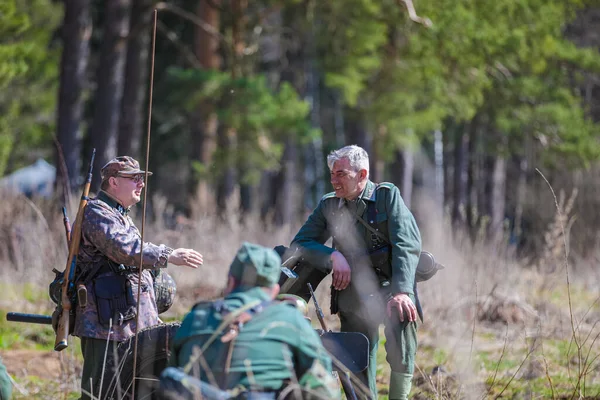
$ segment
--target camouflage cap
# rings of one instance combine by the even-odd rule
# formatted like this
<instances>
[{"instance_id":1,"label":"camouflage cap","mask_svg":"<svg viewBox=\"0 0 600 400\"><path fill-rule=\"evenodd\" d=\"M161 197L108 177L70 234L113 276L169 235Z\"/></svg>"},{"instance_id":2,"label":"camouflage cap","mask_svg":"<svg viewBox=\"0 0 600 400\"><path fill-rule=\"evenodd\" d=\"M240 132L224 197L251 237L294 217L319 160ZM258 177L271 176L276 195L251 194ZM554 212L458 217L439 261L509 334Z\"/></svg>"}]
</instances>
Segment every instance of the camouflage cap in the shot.
<instances>
[{"instance_id":1,"label":"camouflage cap","mask_svg":"<svg viewBox=\"0 0 600 400\"><path fill-rule=\"evenodd\" d=\"M274 250L250 243L244 242L238 251L230 266L229 275L235 278L240 286L255 287L253 286L271 287L278 283L281 271L281 260L278 254Z\"/></svg>"},{"instance_id":2,"label":"camouflage cap","mask_svg":"<svg viewBox=\"0 0 600 400\"><path fill-rule=\"evenodd\" d=\"M101 176L103 181L111 177L115 177L119 175L129 175L144 174L146 171L141 170L138 161L131 157L127 156L119 156L107 162L101 170ZM152 172L148 171L148 175L152 175Z\"/></svg>"}]
</instances>

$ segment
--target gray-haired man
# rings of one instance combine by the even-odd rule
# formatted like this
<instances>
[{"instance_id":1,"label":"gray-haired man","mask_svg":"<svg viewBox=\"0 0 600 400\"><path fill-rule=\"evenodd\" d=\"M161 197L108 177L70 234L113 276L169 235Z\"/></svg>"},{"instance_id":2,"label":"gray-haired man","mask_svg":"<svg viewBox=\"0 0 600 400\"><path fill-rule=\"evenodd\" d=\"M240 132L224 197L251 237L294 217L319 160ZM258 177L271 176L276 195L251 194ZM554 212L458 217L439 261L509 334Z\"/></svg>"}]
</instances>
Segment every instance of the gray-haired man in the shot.
<instances>
[{"instance_id":1,"label":"gray-haired man","mask_svg":"<svg viewBox=\"0 0 600 400\"><path fill-rule=\"evenodd\" d=\"M347 332L361 332L370 339L370 361L367 374L361 378L369 385L373 397L377 398L376 377L376 365L380 323L385 325L387 360L391 367L389 398L395 400L406 399L410 391L417 343L417 311L415 295L415 273L421 250L421 239L419 230L413 216L404 203L397 187L390 183L375 184L369 180L369 157L364 149L353 145L332 152L327 159L334 191L325 195L293 240L292 247L299 247L305 259L311 264L332 272L333 300L336 304L341 323L341 330ZM333 238L333 248L323 245L329 238Z\"/></svg>"}]
</instances>

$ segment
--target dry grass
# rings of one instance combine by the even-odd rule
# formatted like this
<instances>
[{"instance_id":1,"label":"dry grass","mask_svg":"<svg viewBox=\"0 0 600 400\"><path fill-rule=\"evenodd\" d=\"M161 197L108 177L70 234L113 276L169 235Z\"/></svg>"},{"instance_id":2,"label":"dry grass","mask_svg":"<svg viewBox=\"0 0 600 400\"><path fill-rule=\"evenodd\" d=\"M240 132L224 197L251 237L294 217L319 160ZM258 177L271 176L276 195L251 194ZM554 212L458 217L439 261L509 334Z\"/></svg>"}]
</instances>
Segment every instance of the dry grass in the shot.
<instances>
[{"instance_id":1,"label":"dry grass","mask_svg":"<svg viewBox=\"0 0 600 400\"><path fill-rule=\"evenodd\" d=\"M586 260L578 259L567 287L564 253L565 232L557 233L557 224L551 224L543 237L547 239L544 261L520 264L511 255L511 249L491 246L482 239L472 243L440 222L442 217L429 214L429 219L420 221L424 237L424 248L432 252L447 267L430 281L420 284L419 291L425 314L425 321L419 328L419 348L413 393L414 398L452 399L515 398L574 398L600 396L599 292L600 274L595 267L598 254ZM282 228L267 226L252 216L242 224L236 216L224 222L208 216L190 220L177 216L162 198L153 201L156 218L149 218L145 237L152 242L197 249L205 255L205 265L199 270L171 267L170 271L178 283L178 297L172 309L164 316L166 320L180 319L195 301L217 297L224 285L229 262L242 241L246 240L269 246L289 243L298 226ZM51 268L63 269L66 253L60 209L53 210L48 203L17 200L4 202L0 208L0 269L2 276L0 291L0 310L47 313L53 308L47 297L47 285L53 276ZM15 399L76 398L80 361L78 343L73 343L63 355L50 351L53 338L44 327L11 324L1 321L0 326L0 353L19 386L15 391ZM331 328L338 328L337 317L329 315L327 283L317 288L317 294ZM378 382L384 399L389 372L381 345ZM31 361L51 354L48 370L55 373L47 376L31 367L45 364ZM35 350L15 357L16 351ZM565 198L562 204L566 210L571 203ZM567 213L559 216L563 222L569 220ZM56 375L56 365L60 365L60 375ZM420 206L427 206L427 201L419 201Z\"/></svg>"}]
</instances>

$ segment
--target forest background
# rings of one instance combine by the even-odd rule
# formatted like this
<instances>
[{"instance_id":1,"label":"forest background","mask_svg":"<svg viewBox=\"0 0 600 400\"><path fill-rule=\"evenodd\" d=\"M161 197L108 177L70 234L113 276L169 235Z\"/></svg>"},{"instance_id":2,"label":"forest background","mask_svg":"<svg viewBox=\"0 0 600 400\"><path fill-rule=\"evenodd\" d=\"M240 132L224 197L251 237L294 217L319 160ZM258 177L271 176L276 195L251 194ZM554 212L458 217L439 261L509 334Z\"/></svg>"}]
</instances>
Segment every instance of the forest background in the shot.
<instances>
[{"instance_id":1,"label":"forest background","mask_svg":"<svg viewBox=\"0 0 600 400\"><path fill-rule=\"evenodd\" d=\"M600 393L598 362L598 260L600 125L600 2L589 0L440 0L411 2L407 0L178 0L159 2L148 0L0 0L0 176L5 176L42 158L56 167L55 191L50 197L20 195L4 188L0 210L0 264L4 289L0 309L47 311L51 306L44 291L54 265L61 269L66 255L60 209L65 204L72 219L92 148L97 148L92 192L99 188L99 168L114 156L128 154L145 163L146 129L151 122L147 218L150 240L198 248L208 261L201 280L179 271L181 300L172 317L180 317L195 299L215 296L232 253L243 239L267 245L287 244L324 193L330 191L326 161L328 151L351 143L364 147L371 156L371 180L396 182L422 228L425 246L447 267L442 277L422 285L427 321L422 325L418 395L444 397L534 394L551 397ZM24 337L46 346L39 330L17 332L2 322L0 354L10 360L10 350ZM158 10L152 114L148 120L153 10ZM26 391L38 384L14 371ZM431 379L442 364L448 372L441 381ZM515 382L529 379L535 389L526 389Z\"/></svg>"}]
</instances>

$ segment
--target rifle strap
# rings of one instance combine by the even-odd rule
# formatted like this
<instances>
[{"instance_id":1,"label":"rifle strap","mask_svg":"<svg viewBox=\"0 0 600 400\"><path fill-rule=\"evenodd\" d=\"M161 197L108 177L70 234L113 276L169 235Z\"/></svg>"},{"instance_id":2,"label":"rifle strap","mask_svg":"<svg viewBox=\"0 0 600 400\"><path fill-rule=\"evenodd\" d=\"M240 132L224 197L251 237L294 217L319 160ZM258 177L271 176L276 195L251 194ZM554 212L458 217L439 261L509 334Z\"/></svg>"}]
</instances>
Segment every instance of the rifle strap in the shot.
<instances>
[{"instance_id":1,"label":"rifle strap","mask_svg":"<svg viewBox=\"0 0 600 400\"><path fill-rule=\"evenodd\" d=\"M186 374L188 374L193 366L209 347L226 328L236 323L236 320L243 314L247 312L251 315L254 315L264 309L266 305L270 304L272 300L263 301L259 300L255 300L227 314L221 323L204 344L200 350L197 357L192 356L183 369ZM240 326L238 323L238 333ZM242 317L242 320L248 317ZM253 312L253 309L258 310ZM238 334L236 333L232 338Z\"/></svg>"}]
</instances>

